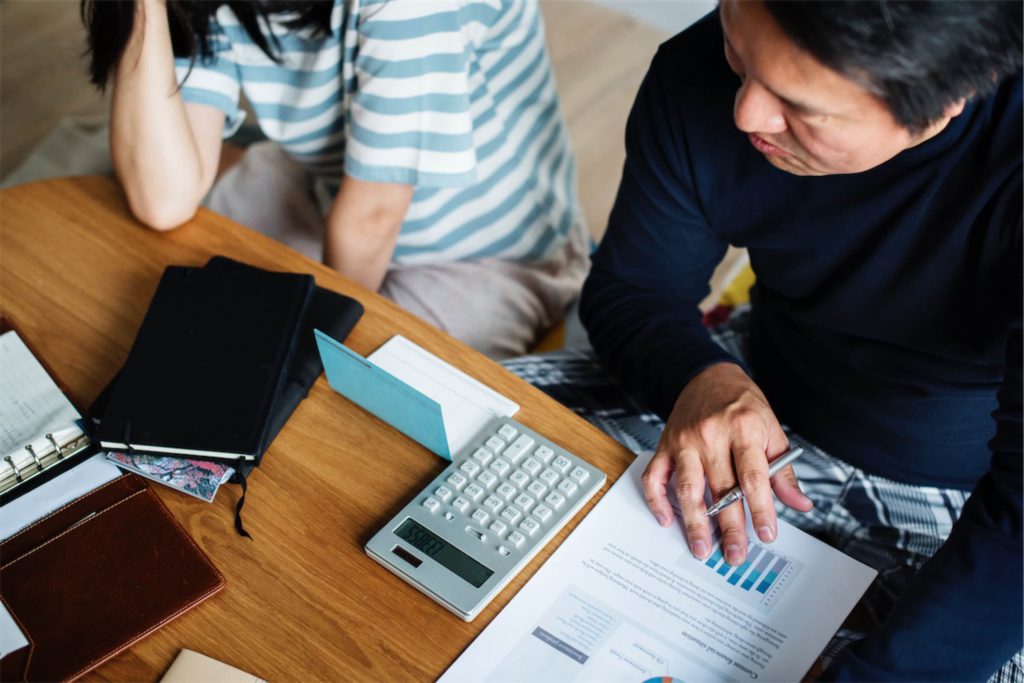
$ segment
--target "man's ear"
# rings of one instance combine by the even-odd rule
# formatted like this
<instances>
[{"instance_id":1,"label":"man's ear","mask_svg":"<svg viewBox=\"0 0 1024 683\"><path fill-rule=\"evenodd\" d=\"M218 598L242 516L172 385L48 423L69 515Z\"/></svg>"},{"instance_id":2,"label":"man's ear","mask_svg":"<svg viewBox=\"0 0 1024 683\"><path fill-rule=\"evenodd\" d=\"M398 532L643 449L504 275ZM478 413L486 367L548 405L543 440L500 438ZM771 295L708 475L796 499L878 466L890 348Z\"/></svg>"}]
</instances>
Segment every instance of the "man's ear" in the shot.
<instances>
[{"instance_id":1,"label":"man's ear","mask_svg":"<svg viewBox=\"0 0 1024 683\"><path fill-rule=\"evenodd\" d=\"M946 106L943 112L943 117L954 118L963 112L967 99L968 98L964 97Z\"/></svg>"}]
</instances>

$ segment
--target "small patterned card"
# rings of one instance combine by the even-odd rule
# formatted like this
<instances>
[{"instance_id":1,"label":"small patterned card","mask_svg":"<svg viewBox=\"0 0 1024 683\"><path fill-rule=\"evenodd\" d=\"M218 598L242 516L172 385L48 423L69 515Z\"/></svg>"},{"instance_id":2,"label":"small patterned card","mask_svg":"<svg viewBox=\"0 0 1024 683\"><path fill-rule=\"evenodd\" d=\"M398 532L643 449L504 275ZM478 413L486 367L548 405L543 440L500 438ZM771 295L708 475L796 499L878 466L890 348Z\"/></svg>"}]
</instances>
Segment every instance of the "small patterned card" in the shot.
<instances>
[{"instance_id":1,"label":"small patterned card","mask_svg":"<svg viewBox=\"0 0 1024 683\"><path fill-rule=\"evenodd\" d=\"M234 473L234 469L225 464L199 460L140 454L130 454L109 451L106 455L108 460L121 467L175 489L194 496L211 503L220 485L229 479Z\"/></svg>"}]
</instances>

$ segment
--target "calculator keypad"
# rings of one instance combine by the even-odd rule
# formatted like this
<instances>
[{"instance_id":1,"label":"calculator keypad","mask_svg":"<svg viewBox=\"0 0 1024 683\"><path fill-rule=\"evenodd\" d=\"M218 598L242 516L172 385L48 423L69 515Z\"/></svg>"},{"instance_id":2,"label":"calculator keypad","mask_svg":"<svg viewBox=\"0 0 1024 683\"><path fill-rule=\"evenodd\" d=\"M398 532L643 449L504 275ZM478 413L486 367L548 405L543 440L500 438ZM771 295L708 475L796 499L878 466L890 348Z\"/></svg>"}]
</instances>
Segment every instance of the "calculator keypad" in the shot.
<instances>
[{"instance_id":1,"label":"calculator keypad","mask_svg":"<svg viewBox=\"0 0 1024 683\"><path fill-rule=\"evenodd\" d=\"M560 526L580 495L590 496L593 492L586 484L593 478L584 463L568 453L559 453L512 425L505 423L479 437L475 444L441 476L439 485L426 492L421 504L424 509L452 523L464 520L466 533L491 547L490 551L505 557L529 550L544 535L543 530Z\"/></svg>"}]
</instances>

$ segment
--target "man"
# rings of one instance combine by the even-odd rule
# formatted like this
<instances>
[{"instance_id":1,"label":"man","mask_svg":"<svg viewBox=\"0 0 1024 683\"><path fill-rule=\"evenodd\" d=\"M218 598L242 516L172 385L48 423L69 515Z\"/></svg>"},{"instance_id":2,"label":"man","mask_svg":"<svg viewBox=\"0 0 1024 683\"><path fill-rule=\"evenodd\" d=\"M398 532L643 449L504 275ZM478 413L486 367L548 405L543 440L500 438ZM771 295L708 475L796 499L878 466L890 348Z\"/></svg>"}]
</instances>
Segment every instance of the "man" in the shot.
<instances>
[{"instance_id":1,"label":"man","mask_svg":"<svg viewBox=\"0 0 1024 683\"><path fill-rule=\"evenodd\" d=\"M837 680L985 680L1022 647L1021 440L1021 10L1017 2L723 2L716 13L662 45L639 92L627 127L627 161L608 229L585 287L581 313L595 349L606 365L668 421L645 477L645 495L660 524L673 523L666 492L673 471L686 536L693 555L704 558L712 545L703 492L708 487L714 500L739 483L759 540L770 543L777 534L773 490L787 519L833 539L843 550L881 569L871 611L879 624L831 664L824 677ZM697 307L728 244L748 247L755 274L745 364L711 340ZM718 515L726 560L735 566L746 558L745 506L733 505ZM806 496L790 467L769 481L768 463L788 449L791 440L814 446L796 465ZM1011 662L1003 674L1021 676Z\"/></svg>"}]
</instances>

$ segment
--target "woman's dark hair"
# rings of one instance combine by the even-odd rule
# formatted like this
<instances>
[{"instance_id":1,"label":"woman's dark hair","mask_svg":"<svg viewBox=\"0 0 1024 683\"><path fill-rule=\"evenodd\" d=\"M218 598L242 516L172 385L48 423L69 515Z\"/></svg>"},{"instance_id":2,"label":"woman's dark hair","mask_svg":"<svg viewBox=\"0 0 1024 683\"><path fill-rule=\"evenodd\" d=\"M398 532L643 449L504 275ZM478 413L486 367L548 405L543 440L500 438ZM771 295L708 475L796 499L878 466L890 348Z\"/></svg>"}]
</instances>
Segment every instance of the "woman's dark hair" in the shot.
<instances>
[{"instance_id":1,"label":"woman's dark hair","mask_svg":"<svg viewBox=\"0 0 1024 683\"><path fill-rule=\"evenodd\" d=\"M1022 68L1022 6L1018 0L836 0L828 2L809 0L765 0L768 10L789 38L824 65L854 81L885 102L897 122L916 133L942 117L944 109L964 97L985 96L1003 79Z\"/></svg>"},{"instance_id":2,"label":"woman's dark hair","mask_svg":"<svg viewBox=\"0 0 1024 683\"><path fill-rule=\"evenodd\" d=\"M335 4L329 0L167 0L167 13L173 51L176 57L189 58L194 65L196 58L209 59L213 53L210 41L210 25L218 9L223 5L229 6L254 43L272 60L279 61L278 47L272 36L270 42L260 28L261 22L265 22L271 14L284 13L295 15L284 24L291 29L311 28L315 35L329 35L331 16ZM82 20L87 29L90 81L102 90L121 58L133 30L137 8L136 0L82 0L80 10Z\"/></svg>"}]
</instances>

